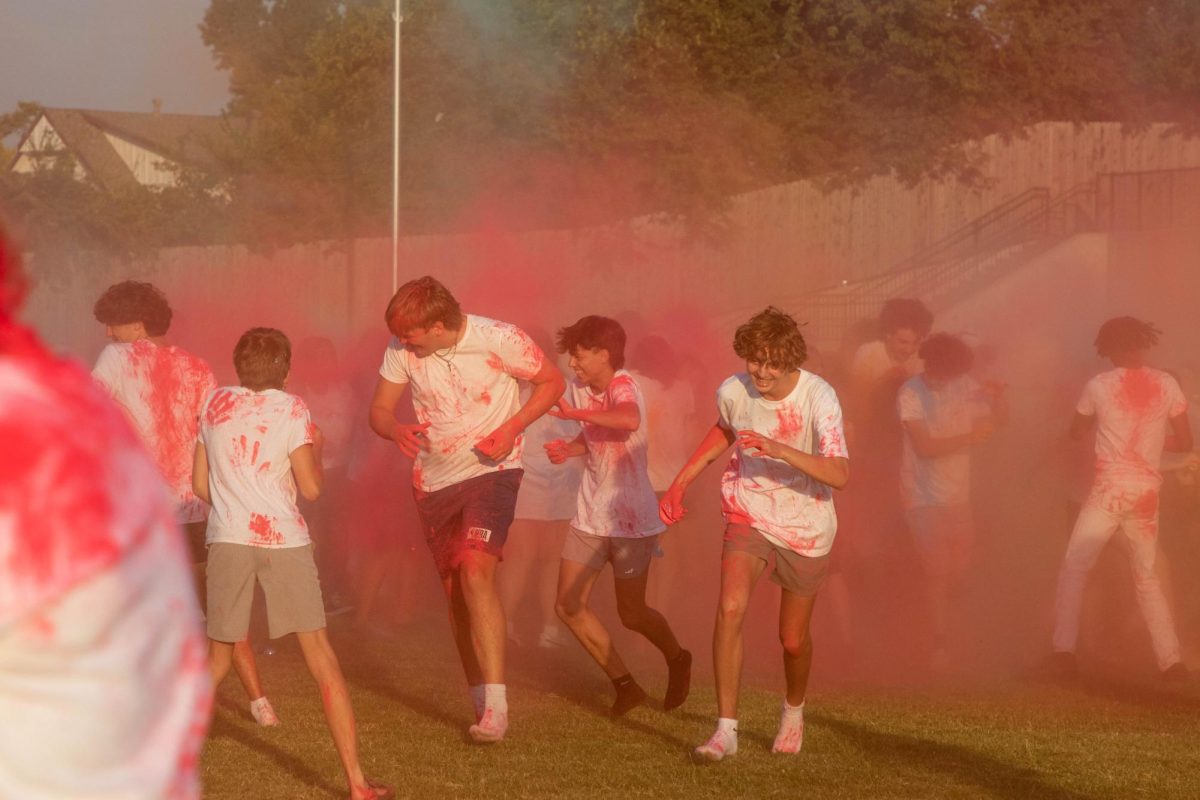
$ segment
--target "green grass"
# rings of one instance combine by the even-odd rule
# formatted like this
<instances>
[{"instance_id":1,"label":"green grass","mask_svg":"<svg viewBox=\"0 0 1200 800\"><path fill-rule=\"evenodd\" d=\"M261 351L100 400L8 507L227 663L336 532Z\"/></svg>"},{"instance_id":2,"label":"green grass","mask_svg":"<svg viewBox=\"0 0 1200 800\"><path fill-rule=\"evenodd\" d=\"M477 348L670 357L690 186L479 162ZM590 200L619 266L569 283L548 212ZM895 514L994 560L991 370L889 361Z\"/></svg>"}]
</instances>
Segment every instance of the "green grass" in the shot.
<instances>
[{"instance_id":1,"label":"green grass","mask_svg":"<svg viewBox=\"0 0 1200 800\"><path fill-rule=\"evenodd\" d=\"M446 630L430 622L364 648L335 628L331 632L349 682L359 724L363 762L368 774L395 785L398 797L425 798L981 798L1200 798L1200 696L1192 686L1170 691L1151 685L1096 681L1072 690L1016 682L984 690L940 692L822 687L816 680L809 698L804 752L798 757L773 756L769 751L777 720L779 695L769 679L743 689L738 755L714 766L694 766L687 755L712 732L715 710L711 679L701 673L688 704L670 715L645 707L614 724L605 714L611 687L576 647L553 654L520 651L510 658L509 696L513 719L509 739L498 745L478 748L465 740L470 708ZM206 799L346 797L336 756L323 719L319 697L290 638L277 655L259 660L265 684L284 725L274 730L254 726L235 677L225 681L201 767ZM665 672L649 662L640 671L648 690L661 696Z\"/></svg>"}]
</instances>

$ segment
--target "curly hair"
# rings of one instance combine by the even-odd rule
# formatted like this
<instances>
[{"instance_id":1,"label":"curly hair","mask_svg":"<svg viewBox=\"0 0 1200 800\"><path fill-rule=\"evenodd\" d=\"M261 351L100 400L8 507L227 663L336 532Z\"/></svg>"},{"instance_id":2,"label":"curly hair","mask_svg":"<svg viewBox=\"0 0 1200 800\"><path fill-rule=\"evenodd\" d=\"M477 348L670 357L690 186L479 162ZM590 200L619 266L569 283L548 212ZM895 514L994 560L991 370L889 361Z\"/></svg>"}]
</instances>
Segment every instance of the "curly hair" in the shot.
<instances>
[{"instance_id":1,"label":"curly hair","mask_svg":"<svg viewBox=\"0 0 1200 800\"><path fill-rule=\"evenodd\" d=\"M794 318L776 307L770 306L736 329L733 345L735 353L741 358L748 361L760 361L785 371L798 370L807 358L807 347Z\"/></svg>"},{"instance_id":2,"label":"curly hair","mask_svg":"<svg viewBox=\"0 0 1200 800\"><path fill-rule=\"evenodd\" d=\"M919 356L923 360L926 374L939 379L951 379L966 374L974 364L974 351L960 338L951 334L942 332L933 334L922 343L919 350Z\"/></svg>"},{"instance_id":3,"label":"curly hair","mask_svg":"<svg viewBox=\"0 0 1200 800\"><path fill-rule=\"evenodd\" d=\"M920 300L912 298L894 298L887 301L882 308L879 318L879 325L882 333L887 334L902 329L909 329L917 333L918 337L923 338L928 335L932 327L933 319L933 314Z\"/></svg>"},{"instance_id":4,"label":"curly hair","mask_svg":"<svg viewBox=\"0 0 1200 800\"><path fill-rule=\"evenodd\" d=\"M95 318L104 325L122 325L142 322L148 335L152 337L164 336L169 329L173 314L165 295L153 284L128 280L110 286L95 303L93 310Z\"/></svg>"},{"instance_id":5,"label":"curly hair","mask_svg":"<svg viewBox=\"0 0 1200 800\"><path fill-rule=\"evenodd\" d=\"M287 336L277 328L257 327L248 330L240 337L235 346L233 355L234 365L241 385L253 391L261 391L267 389L282 389L290 371L291 361L291 345Z\"/></svg>"},{"instance_id":6,"label":"curly hair","mask_svg":"<svg viewBox=\"0 0 1200 800\"><path fill-rule=\"evenodd\" d=\"M556 337L556 348L560 353L571 354L578 347L597 350L603 349L608 352L610 366L615 370L623 367L625 360L626 333L620 323L613 319L595 315L589 315L582 318L572 325L558 330Z\"/></svg>"},{"instance_id":7,"label":"curly hair","mask_svg":"<svg viewBox=\"0 0 1200 800\"><path fill-rule=\"evenodd\" d=\"M1102 357L1107 357L1119 351L1136 350L1144 350L1156 345L1162 332L1152 323L1127 316L1111 318L1102 325L1094 341L1098 354Z\"/></svg>"},{"instance_id":8,"label":"curly hair","mask_svg":"<svg viewBox=\"0 0 1200 800\"><path fill-rule=\"evenodd\" d=\"M385 323L394 334L400 335L415 327L427 328L440 321L448 330L459 330L463 323L463 315L459 303L445 286L431 276L425 276L408 282L401 286L390 300L385 313Z\"/></svg>"}]
</instances>

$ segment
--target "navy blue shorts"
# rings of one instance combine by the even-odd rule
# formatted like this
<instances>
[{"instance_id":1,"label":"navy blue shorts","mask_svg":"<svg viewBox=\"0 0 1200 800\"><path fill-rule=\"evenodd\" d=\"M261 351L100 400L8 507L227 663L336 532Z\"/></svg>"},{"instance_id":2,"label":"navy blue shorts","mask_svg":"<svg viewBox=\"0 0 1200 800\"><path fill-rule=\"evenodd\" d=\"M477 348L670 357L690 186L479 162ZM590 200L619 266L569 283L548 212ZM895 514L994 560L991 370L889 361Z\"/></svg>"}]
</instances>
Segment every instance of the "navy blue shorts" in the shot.
<instances>
[{"instance_id":1,"label":"navy blue shorts","mask_svg":"<svg viewBox=\"0 0 1200 800\"><path fill-rule=\"evenodd\" d=\"M464 549L482 551L500 558L514 515L517 496L523 473L521 469L487 473L429 493L414 488L414 496L425 537L440 575L445 578L460 566Z\"/></svg>"}]
</instances>

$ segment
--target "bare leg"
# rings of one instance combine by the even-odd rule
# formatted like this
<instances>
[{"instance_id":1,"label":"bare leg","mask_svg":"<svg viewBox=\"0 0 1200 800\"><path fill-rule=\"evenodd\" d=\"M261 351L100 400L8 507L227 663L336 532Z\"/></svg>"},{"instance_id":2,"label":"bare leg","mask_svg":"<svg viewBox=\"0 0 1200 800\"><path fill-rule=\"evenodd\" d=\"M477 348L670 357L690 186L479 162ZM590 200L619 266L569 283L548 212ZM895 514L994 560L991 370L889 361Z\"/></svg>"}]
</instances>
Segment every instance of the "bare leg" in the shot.
<instances>
[{"instance_id":1,"label":"bare leg","mask_svg":"<svg viewBox=\"0 0 1200 800\"><path fill-rule=\"evenodd\" d=\"M630 672L614 648L608 630L587 605L591 590L599 576L600 572L578 562L562 559L560 563L556 609L558 616L611 679L619 678Z\"/></svg>"},{"instance_id":2,"label":"bare leg","mask_svg":"<svg viewBox=\"0 0 1200 800\"><path fill-rule=\"evenodd\" d=\"M335 654L328 640L325 629L315 631L296 633L307 665L320 690L327 723L346 775L351 798L371 798L377 795L368 784L359 763L358 742L353 711L346 684Z\"/></svg>"},{"instance_id":3,"label":"bare leg","mask_svg":"<svg viewBox=\"0 0 1200 800\"><path fill-rule=\"evenodd\" d=\"M443 588L447 599L451 630L468 685L473 686L484 684L482 671L479 664L471 634L470 615L462 592L458 573L454 572L442 578Z\"/></svg>"},{"instance_id":4,"label":"bare leg","mask_svg":"<svg viewBox=\"0 0 1200 800\"><path fill-rule=\"evenodd\" d=\"M625 627L644 636L670 661L680 654L681 647L665 617L658 611L648 606L645 597L649 570L641 575L627 579L616 579L614 583L618 614Z\"/></svg>"},{"instance_id":5,"label":"bare leg","mask_svg":"<svg viewBox=\"0 0 1200 800\"><path fill-rule=\"evenodd\" d=\"M233 666L250 700L254 701L264 696L254 654L248 638L232 644L232 658Z\"/></svg>"},{"instance_id":6,"label":"bare leg","mask_svg":"<svg viewBox=\"0 0 1200 800\"><path fill-rule=\"evenodd\" d=\"M713 643L713 652L719 717L736 719L743 655L742 627L751 591L767 564L765 560L744 552L734 551L723 555L719 606L717 612Z\"/></svg>"},{"instance_id":7,"label":"bare leg","mask_svg":"<svg viewBox=\"0 0 1200 800\"><path fill-rule=\"evenodd\" d=\"M786 685L786 698L789 705L798 707L805 699L812 658L812 642L810 628L811 617L816 595L804 597L783 589L780 602L779 635L783 650L783 657Z\"/></svg>"},{"instance_id":8,"label":"bare leg","mask_svg":"<svg viewBox=\"0 0 1200 800\"><path fill-rule=\"evenodd\" d=\"M215 689L227 675L231 667L234 647L233 643L220 642L210 639L208 656L210 675Z\"/></svg>"},{"instance_id":9,"label":"bare leg","mask_svg":"<svg viewBox=\"0 0 1200 800\"><path fill-rule=\"evenodd\" d=\"M504 612L495 584L498 557L476 550L468 550L463 553L461 562L457 570L458 582L467 614L470 635L479 672L484 684L503 684L506 630Z\"/></svg>"}]
</instances>

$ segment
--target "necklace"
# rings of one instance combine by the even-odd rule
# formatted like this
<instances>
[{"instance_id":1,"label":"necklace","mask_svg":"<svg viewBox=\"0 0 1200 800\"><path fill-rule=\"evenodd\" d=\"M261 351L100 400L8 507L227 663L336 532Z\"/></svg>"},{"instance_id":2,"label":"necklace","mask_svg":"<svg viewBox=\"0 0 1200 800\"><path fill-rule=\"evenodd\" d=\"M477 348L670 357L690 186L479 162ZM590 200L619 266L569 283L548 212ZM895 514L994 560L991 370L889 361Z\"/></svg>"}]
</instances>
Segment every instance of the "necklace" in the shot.
<instances>
[{"instance_id":1,"label":"necklace","mask_svg":"<svg viewBox=\"0 0 1200 800\"><path fill-rule=\"evenodd\" d=\"M448 366L452 367L451 363L456 355L458 342L457 339L451 347L443 350L433 352L433 355Z\"/></svg>"}]
</instances>

